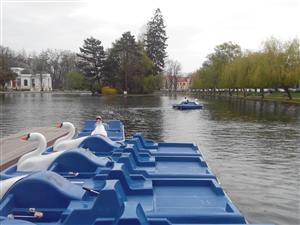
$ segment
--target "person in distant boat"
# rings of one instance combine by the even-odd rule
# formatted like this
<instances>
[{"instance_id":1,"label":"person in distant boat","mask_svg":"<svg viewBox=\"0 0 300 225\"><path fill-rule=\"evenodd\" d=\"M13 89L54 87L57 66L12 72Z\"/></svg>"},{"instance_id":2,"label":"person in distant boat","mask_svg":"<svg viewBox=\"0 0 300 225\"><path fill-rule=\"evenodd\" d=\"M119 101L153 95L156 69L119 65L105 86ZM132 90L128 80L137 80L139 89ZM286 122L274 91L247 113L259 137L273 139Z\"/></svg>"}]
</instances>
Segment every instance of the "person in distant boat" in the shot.
<instances>
[{"instance_id":1,"label":"person in distant boat","mask_svg":"<svg viewBox=\"0 0 300 225\"><path fill-rule=\"evenodd\" d=\"M189 101L187 97L185 97L183 103L185 104L189 103Z\"/></svg>"},{"instance_id":2,"label":"person in distant boat","mask_svg":"<svg viewBox=\"0 0 300 225\"><path fill-rule=\"evenodd\" d=\"M96 119L96 126L92 133L90 134L93 135L101 135L107 137L107 133L104 126L102 122L102 118L101 116L97 116Z\"/></svg>"}]
</instances>

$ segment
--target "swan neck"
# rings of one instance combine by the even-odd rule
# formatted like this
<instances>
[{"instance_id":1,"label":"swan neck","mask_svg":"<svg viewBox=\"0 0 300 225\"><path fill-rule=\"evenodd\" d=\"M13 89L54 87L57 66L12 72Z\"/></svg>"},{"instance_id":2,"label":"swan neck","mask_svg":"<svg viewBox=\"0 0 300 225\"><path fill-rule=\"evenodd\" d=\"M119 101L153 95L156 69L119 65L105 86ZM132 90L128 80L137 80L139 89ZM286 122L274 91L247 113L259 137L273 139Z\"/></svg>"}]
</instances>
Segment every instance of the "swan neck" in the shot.
<instances>
[{"instance_id":1,"label":"swan neck","mask_svg":"<svg viewBox=\"0 0 300 225\"><path fill-rule=\"evenodd\" d=\"M46 150L47 146L47 142L45 137L41 135L39 135L38 140L38 144L39 142L37 149L34 151L37 155L42 153Z\"/></svg>"},{"instance_id":2,"label":"swan neck","mask_svg":"<svg viewBox=\"0 0 300 225\"><path fill-rule=\"evenodd\" d=\"M55 145L63 141L72 139L74 137L75 133L75 127L73 125L69 125L69 128L68 126L69 133L66 135L56 140L54 144Z\"/></svg>"},{"instance_id":3,"label":"swan neck","mask_svg":"<svg viewBox=\"0 0 300 225\"><path fill-rule=\"evenodd\" d=\"M44 136L40 134L36 134L38 135L38 140L37 138L38 144L37 149L35 149L35 150L24 155L19 159L18 164L19 166L23 161L27 160L27 159L32 157L41 155L46 149L47 147L47 142Z\"/></svg>"}]
</instances>

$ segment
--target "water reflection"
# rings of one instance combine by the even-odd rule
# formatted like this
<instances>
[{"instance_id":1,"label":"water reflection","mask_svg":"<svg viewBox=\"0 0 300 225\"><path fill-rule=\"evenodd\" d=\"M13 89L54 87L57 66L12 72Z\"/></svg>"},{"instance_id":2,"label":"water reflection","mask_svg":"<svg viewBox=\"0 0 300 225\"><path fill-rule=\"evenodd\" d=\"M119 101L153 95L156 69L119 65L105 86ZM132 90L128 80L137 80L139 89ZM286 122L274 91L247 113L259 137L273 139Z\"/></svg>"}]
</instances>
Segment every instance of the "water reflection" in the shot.
<instances>
[{"instance_id":1,"label":"water reflection","mask_svg":"<svg viewBox=\"0 0 300 225\"><path fill-rule=\"evenodd\" d=\"M126 127L132 128L127 130L127 135L131 135L135 132L139 131L143 131L157 139L161 139L161 128L156 124L162 124L161 106L160 104L161 100L159 96L148 97L116 96L94 97L87 95L74 95L43 93L19 93L17 94L3 94L0 101L1 107L0 117L1 119L1 136L5 136L12 133L15 133L26 128L38 126L51 126L60 121L71 121L78 127L82 127L84 120L93 118L98 114L102 115L104 119L119 119L123 121Z\"/></svg>"},{"instance_id":2,"label":"water reflection","mask_svg":"<svg viewBox=\"0 0 300 225\"><path fill-rule=\"evenodd\" d=\"M267 102L255 100L246 100L242 98L229 98L221 96L207 96L201 98L209 102L213 101L215 104L209 104L206 106L214 112L210 115L216 120L232 119L249 120L263 120L273 122L293 122L299 119L300 110L298 105L279 103L281 102Z\"/></svg>"},{"instance_id":3,"label":"water reflection","mask_svg":"<svg viewBox=\"0 0 300 225\"><path fill-rule=\"evenodd\" d=\"M146 137L158 140L186 142L194 142L198 144L210 166L217 175L227 193L251 223L300 224L299 218L300 200L299 162L300 152L299 144L300 136L300 107L295 105L289 105L273 102L248 101L241 99L230 99L222 97L207 97L199 99L204 105L204 110L182 111L172 109L171 105L181 100L184 96L179 95L161 96L112 96L98 97L75 95L38 93L0 94L1 113L1 137L30 127L54 125L58 121L71 121L78 127L82 126L84 120L93 118L97 114L101 114L105 120L117 118L122 120L125 125L127 138L137 131L144 132Z\"/></svg>"}]
</instances>

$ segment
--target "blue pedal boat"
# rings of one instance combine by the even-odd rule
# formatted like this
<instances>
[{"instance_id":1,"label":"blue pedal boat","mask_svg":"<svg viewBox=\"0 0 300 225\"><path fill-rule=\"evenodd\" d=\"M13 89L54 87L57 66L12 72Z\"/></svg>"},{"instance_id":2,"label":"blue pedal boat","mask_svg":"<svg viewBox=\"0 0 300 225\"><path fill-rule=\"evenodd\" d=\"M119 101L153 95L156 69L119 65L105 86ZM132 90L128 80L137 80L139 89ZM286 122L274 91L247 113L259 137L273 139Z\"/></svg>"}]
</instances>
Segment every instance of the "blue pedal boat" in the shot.
<instances>
[{"instance_id":1,"label":"blue pedal boat","mask_svg":"<svg viewBox=\"0 0 300 225\"><path fill-rule=\"evenodd\" d=\"M190 101L188 102L184 101L178 104L173 104L173 108L175 109L184 110L202 109L203 107L204 106L196 102Z\"/></svg>"},{"instance_id":2,"label":"blue pedal boat","mask_svg":"<svg viewBox=\"0 0 300 225\"><path fill-rule=\"evenodd\" d=\"M90 177L98 173L111 169L114 163L125 163L131 173L136 174L144 174L146 178L159 177L214 177L212 173L208 168L206 163L203 159L201 154L196 145L192 144L168 144L174 146L179 145L174 149L181 149L177 147L182 145L182 151L186 151L186 146L190 146L192 150L197 150L197 154L187 155L182 154L178 156L178 152L169 152L169 154L152 154L149 150L140 151L136 145L117 143L112 141L108 138L99 136L92 136L86 138L82 143L78 149L71 149L63 152L45 169L56 172L66 177L81 176ZM36 170L24 172L17 171L17 166L13 165L0 173L1 179L5 179L20 175L28 174ZM186 169L182 170L182 165ZM154 146L161 146L159 144ZM51 152L46 154L52 154Z\"/></svg>"},{"instance_id":3,"label":"blue pedal boat","mask_svg":"<svg viewBox=\"0 0 300 225\"><path fill-rule=\"evenodd\" d=\"M132 180L131 184L125 179L120 179L110 178L103 180L94 178L94 182L79 184L73 183L58 175L52 172L39 172L23 178L16 182L4 195L0 201L0 219L7 218L11 219L13 224L14 220L19 219L25 220L34 224L75 224L93 225L98 224L136 224L147 225L149 220L168 221L173 224L201 224L205 223L210 224L223 222L225 224L246 224L245 219L235 206L228 199L215 179L183 180L170 179L152 180L147 180L140 182ZM96 186L86 186L91 184ZM40 195L37 193L44 193ZM139 213L133 213L139 211Z\"/></svg>"}]
</instances>

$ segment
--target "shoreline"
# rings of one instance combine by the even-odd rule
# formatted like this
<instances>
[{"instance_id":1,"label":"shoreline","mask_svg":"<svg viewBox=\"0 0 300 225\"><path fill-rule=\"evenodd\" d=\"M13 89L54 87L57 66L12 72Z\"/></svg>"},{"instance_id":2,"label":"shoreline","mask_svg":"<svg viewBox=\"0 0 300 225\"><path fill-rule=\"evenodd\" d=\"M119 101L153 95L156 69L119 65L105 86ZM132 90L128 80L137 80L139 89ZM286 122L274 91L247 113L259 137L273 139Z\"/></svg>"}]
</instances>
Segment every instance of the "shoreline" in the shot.
<instances>
[{"instance_id":1,"label":"shoreline","mask_svg":"<svg viewBox=\"0 0 300 225\"><path fill-rule=\"evenodd\" d=\"M283 98L279 98L273 97L269 98L267 97L261 98L261 96L246 96L248 97L241 96L237 96L219 95L202 95L197 93L193 93L192 95L197 96L201 95L201 97L214 97L218 98L218 97L230 99L248 100L253 101L270 102L276 102L286 104L300 105L300 100L296 99L298 100L293 99L291 100L281 97Z\"/></svg>"},{"instance_id":2,"label":"shoreline","mask_svg":"<svg viewBox=\"0 0 300 225\"><path fill-rule=\"evenodd\" d=\"M161 91L159 91L149 94L126 94L128 95L120 94L98 94L93 96L96 96L124 96L122 97L131 96L155 96L163 94L168 95L175 95L180 94L185 95L189 95L205 97L219 97L237 99L260 101L274 102L278 102L286 104L289 104L300 105L300 99L298 98L290 100L286 97L270 96L267 93L263 99L261 96L252 96L250 95L245 97L241 95L238 96L236 95L231 96L227 95L223 95L215 94L217 95L209 94L205 94L197 92L186 91L174 92L163 91L165 90ZM47 93L57 94L76 95L88 95L92 96L94 95L89 91L84 91L70 90L64 91L56 90L54 91L42 91L44 92L38 91L0 91L0 95L3 94L19 94L24 93L28 94L35 93L42 93L40 94Z\"/></svg>"},{"instance_id":3,"label":"shoreline","mask_svg":"<svg viewBox=\"0 0 300 225\"><path fill-rule=\"evenodd\" d=\"M0 94L19 94L24 93L28 94L35 93L42 93L40 94L46 93L59 94L76 95L82 95L99 96L125 96L123 97L130 96L154 96L159 95L163 92L156 92L149 94L125 94L127 95L121 94L101 94L91 95L93 94L89 91L62 91L56 90L54 91L42 91L44 92L38 91L0 91Z\"/></svg>"}]
</instances>

